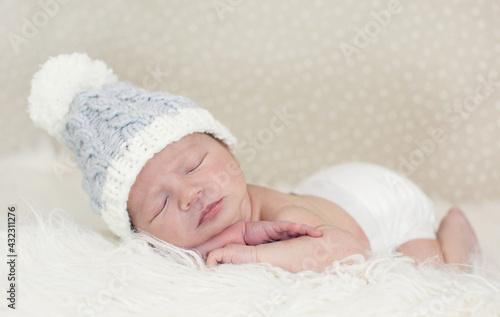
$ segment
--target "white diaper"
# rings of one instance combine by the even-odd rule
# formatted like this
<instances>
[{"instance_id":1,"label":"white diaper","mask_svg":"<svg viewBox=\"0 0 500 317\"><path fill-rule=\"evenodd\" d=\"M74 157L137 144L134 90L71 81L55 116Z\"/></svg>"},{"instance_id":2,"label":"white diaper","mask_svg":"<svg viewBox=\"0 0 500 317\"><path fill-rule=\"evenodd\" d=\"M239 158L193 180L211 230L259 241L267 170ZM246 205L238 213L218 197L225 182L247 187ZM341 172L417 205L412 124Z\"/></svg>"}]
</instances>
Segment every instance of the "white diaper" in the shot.
<instances>
[{"instance_id":1,"label":"white diaper","mask_svg":"<svg viewBox=\"0 0 500 317\"><path fill-rule=\"evenodd\" d=\"M366 163L347 163L331 167L317 173L301 182L292 193L318 196L329 200L340 206L356 220L367 236L373 253L381 251L394 250L402 244L410 240L422 238L433 239L437 238L434 231L435 215L432 202L412 181L394 171L384 167Z\"/></svg>"}]
</instances>

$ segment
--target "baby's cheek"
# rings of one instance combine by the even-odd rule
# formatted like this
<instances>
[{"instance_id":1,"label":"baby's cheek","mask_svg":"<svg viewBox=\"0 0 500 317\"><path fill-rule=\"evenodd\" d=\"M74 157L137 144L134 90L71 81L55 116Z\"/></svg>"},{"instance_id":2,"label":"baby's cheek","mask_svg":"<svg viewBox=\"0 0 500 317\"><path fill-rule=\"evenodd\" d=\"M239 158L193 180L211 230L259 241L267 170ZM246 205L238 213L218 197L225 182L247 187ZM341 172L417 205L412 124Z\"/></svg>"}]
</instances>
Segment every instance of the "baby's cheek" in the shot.
<instances>
[{"instance_id":1,"label":"baby's cheek","mask_svg":"<svg viewBox=\"0 0 500 317\"><path fill-rule=\"evenodd\" d=\"M226 169L231 176L238 176L243 174L239 165L236 161L232 160L231 160L227 162L226 163Z\"/></svg>"},{"instance_id":2,"label":"baby's cheek","mask_svg":"<svg viewBox=\"0 0 500 317\"><path fill-rule=\"evenodd\" d=\"M236 181L237 183L241 177L242 179L242 173L238 166L234 163L229 161L222 161L213 167L209 173L209 182L214 189L218 189L218 193L223 188L230 186L234 186Z\"/></svg>"},{"instance_id":3,"label":"baby's cheek","mask_svg":"<svg viewBox=\"0 0 500 317\"><path fill-rule=\"evenodd\" d=\"M246 186L244 175L239 165L234 161L228 161L226 165L225 169L231 179L231 182L233 186L238 186L239 189L242 186Z\"/></svg>"}]
</instances>

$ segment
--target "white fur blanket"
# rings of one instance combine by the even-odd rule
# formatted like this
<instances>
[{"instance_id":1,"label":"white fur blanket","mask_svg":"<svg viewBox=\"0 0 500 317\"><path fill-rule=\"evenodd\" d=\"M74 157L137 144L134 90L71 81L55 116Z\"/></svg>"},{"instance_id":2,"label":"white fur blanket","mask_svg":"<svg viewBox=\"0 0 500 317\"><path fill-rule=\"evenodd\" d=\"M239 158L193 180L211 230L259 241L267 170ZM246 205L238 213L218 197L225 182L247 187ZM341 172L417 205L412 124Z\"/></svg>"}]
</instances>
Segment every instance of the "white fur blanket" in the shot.
<instances>
[{"instance_id":1,"label":"white fur blanket","mask_svg":"<svg viewBox=\"0 0 500 317\"><path fill-rule=\"evenodd\" d=\"M327 271L321 274L309 272L294 274L263 264L239 265L224 265L208 270L197 257L189 253L157 242L145 236L137 236L121 243L74 222L62 211L55 211L45 218L35 211L35 221L24 221L18 225L17 258L18 285L16 310L17 316L197 316L467 316L500 316L500 280L497 273L483 270L473 274L459 274L426 266L415 267L408 258L397 256L376 257L366 261L356 258L356 264L347 266L337 262ZM0 231L0 251L6 255L6 231ZM8 273L5 263L0 268L0 275L4 281ZM2 317L7 311L14 316L12 310L3 306L0 310ZM147 241L156 245L156 249L151 248Z\"/></svg>"},{"instance_id":2,"label":"white fur blanket","mask_svg":"<svg viewBox=\"0 0 500 317\"><path fill-rule=\"evenodd\" d=\"M147 238L138 236L123 242L116 241L104 230L98 218L90 216L87 198L81 189L81 178L76 170L63 169L64 174L54 174L54 162L65 162L64 158L45 157L22 154L0 161L0 200L2 209L0 223L0 253L3 259L0 265L0 316L249 316L500 316L500 253L497 245L500 240L500 201L461 205L476 230L484 255L484 266L473 274L460 274L428 267L415 267L408 258L396 256L379 256L365 262L357 258L356 264L348 266L336 263L327 271L321 274L306 272L292 274L265 264L224 265L208 270L199 259L191 254L166 245L157 244L157 250L149 247ZM8 275L10 269L6 263L7 245L6 221L7 206L17 204L16 231L16 311L7 307ZM450 206L449 202L434 200L438 220Z\"/></svg>"}]
</instances>

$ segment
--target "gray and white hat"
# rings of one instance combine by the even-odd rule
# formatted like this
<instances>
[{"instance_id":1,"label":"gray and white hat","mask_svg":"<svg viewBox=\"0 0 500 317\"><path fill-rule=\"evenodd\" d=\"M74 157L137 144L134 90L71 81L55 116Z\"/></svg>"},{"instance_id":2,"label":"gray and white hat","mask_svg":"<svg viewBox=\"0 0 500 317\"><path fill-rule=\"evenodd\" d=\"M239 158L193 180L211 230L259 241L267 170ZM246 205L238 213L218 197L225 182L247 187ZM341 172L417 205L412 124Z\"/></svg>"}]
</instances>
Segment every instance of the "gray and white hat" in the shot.
<instances>
[{"instance_id":1,"label":"gray and white hat","mask_svg":"<svg viewBox=\"0 0 500 317\"><path fill-rule=\"evenodd\" d=\"M92 210L101 216L110 229L122 239L131 234L131 223L126 209L129 192L137 176L147 161L169 144L178 140L187 135L198 132L211 134L228 145L234 151L236 144L236 139L221 123L214 119L210 113L184 97L161 92L152 92L140 89L129 83L119 82L116 75L102 61L90 59L86 54L76 53L69 55L60 55L49 59L34 76L31 83L28 111L35 125L42 128L60 141L65 140L69 148L74 151L78 164L84 175L83 186L90 196Z\"/></svg>"}]
</instances>

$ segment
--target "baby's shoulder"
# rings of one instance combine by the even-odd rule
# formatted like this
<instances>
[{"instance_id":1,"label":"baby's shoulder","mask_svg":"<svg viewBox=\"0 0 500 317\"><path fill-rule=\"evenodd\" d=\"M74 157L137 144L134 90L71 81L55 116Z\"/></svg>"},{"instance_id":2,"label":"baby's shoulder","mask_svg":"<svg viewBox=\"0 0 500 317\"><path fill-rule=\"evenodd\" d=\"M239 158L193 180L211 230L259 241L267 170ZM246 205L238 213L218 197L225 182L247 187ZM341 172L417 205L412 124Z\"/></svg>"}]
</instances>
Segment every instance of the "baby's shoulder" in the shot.
<instances>
[{"instance_id":1,"label":"baby's shoulder","mask_svg":"<svg viewBox=\"0 0 500 317\"><path fill-rule=\"evenodd\" d=\"M311 203L310 199L306 196L284 193L269 188L253 185L249 185L249 192L251 192L252 200L254 200L259 209L259 220L266 221L288 221L306 224L313 226L323 224L324 220L320 218L315 210L315 206Z\"/></svg>"}]
</instances>

